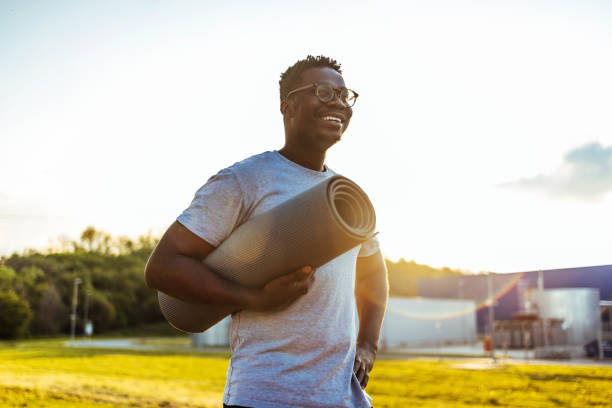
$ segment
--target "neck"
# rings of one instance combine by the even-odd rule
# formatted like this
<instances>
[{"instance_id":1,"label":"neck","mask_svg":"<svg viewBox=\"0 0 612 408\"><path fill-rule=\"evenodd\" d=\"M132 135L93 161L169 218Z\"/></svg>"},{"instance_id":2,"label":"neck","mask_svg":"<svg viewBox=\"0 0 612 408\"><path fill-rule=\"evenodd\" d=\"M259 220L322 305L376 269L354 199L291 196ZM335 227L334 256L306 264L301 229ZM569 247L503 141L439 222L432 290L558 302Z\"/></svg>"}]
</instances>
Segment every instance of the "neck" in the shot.
<instances>
[{"instance_id":1,"label":"neck","mask_svg":"<svg viewBox=\"0 0 612 408\"><path fill-rule=\"evenodd\" d=\"M302 150L293 149L286 145L282 148L278 152L286 158L306 168L317 171L324 171L325 152L306 152Z\"/></svg>"}]
</instances>

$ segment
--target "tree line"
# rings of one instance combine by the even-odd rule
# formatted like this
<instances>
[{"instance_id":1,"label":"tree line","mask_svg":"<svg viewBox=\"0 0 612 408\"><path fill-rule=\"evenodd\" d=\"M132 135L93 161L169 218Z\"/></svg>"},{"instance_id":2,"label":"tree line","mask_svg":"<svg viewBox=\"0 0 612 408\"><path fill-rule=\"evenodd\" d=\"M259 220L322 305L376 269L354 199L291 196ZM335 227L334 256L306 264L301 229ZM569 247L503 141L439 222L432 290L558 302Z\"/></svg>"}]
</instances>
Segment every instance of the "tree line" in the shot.
<instances>
[{"instance_id":1,"label":"tree line","mask_svg":"<svg viewBox=\"0 0 612 408\"><path fill-rule=\"evenodd\" d=\"M92 322L96 334L164 322L164 318L160 312L156 293L145 286L143 272L147 260L159 239L149 234L133 239L124 236L116 237L88 226L82 233L79 240L73 241L64 240L54 247L42 251L28 250L23 253L0 258L0 339L64 335L70 332L70 315L75 278L81 281L78 291L77 330L81 334L84 322L84 306L87 302L87 318ZM463 273L449 268L436 269L401 259L397 262L386 260L389 274L391 296L416 296L416 282L418 278Z\"/></svg>"},{"instance_id":2,"label":"tree line","mask_svg":"<svg viewBox=\"0 0 612 408\"><path fill-rule=\"evenodd\" d=\"M60 246L42 251L29 250L22 254L14 254L0 259L0 338L13 338L50 336L68 333L70 329L70 318L74 281L78 278L82 281L78 291L78 330L82 333L83 309L86 299L88 304L88 317L97 333L162 321L155 293L145 286L143 276L144 266L158 239L149 234L133 239L124 236L115 237L89 226L83 232L78 241L63 241Z\"/></svg>"},{"instance_id":3,"label":"tree line","mask_svg":"<svg viewBox=\"0 0 612 408\"><path fill-rule=\"evenodd\" d=\"M417 296L417 284L419 279L426 278L454 275L471 274L468 270L452 269L448 267L436 268L423 264L419 264L414 261L407 261L403 258L396 262L391 261L387 258L385 261L388 271L389 279L389 288L390 296L403 297L413 297Z\"/></svg>"}]
</instances>

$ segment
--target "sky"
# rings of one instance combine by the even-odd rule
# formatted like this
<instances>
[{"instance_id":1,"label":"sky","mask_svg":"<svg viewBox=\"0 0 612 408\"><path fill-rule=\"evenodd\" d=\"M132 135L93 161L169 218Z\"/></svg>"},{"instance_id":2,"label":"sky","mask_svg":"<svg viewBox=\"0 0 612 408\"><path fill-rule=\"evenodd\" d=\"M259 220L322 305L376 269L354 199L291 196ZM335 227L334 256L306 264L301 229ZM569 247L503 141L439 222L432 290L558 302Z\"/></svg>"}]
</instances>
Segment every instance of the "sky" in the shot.
<instances>
[{"instance_id":1,"label":"sky","mask_svg":"<svg viewBox=\"0 0 612 408\"><path fill-rule=\"evenodd\" d=\"M506 272L612 264L612 74L612 2L591 0L573 1L318 1L301 2L199 1L0 1L0 256L30 248L45 248L60 237L76 239L89 224L115 235L136 236L150 231L160 235L190 202L196 190L220 169L254 154L283 147L284 137L277 85L281 71L307 55L327 55L341 62L346 84L360 94L349 129L327 155L327 165L358 183L369 195L377 211L377 228L384 254L393 261L402 258L437 267L447 266L464 270Z\"/></svg>"}]
</instances>

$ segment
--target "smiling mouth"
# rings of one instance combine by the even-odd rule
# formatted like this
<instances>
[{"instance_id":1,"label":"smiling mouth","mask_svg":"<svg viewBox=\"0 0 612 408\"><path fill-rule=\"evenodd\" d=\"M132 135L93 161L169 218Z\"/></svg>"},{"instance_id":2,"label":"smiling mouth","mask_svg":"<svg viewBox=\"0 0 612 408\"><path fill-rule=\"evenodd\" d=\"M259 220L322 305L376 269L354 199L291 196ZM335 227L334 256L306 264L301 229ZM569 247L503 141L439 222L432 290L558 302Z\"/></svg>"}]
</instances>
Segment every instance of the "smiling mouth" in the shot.
<instances>
[{"instance_id":1,"label":"smiling mouth","mask_svg":"<svg viewBox=\"0 0 612 408\"><path fill-rule=\"evenodd\" d=\"M322 117L322 120L337 124L341 126L342 126L342 119L339 118L335 116L327 115Z\"/></svg>"}]
</instances>

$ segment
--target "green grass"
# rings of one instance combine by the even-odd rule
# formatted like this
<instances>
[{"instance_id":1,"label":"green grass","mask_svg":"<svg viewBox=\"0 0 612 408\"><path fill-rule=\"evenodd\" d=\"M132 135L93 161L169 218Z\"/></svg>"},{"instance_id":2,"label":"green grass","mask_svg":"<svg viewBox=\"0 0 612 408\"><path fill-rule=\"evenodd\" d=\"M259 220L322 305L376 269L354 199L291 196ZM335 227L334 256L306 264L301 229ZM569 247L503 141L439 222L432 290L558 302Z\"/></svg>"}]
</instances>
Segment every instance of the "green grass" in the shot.
<instances>
[{"instance_id":1,"label":"green grass","mask_svg":"<svg viewBox=\"0 0 612 408\"><path fill-rule=\"evenodd\" d=\"M229 355L223 352L167 351L141 351L65 348L62 340L35 340L15 343L0 342L0 407L220 407ZM499 364L492 367L467 366L465 361L389 360L382 358L376 363L367 391L374 399L374 407L609 407L612 400L612 367L600 367L552 365ZM177 344L177 339L165 343L161 340L150 340L157 344Z\"/></svg>"}]
</instances>

